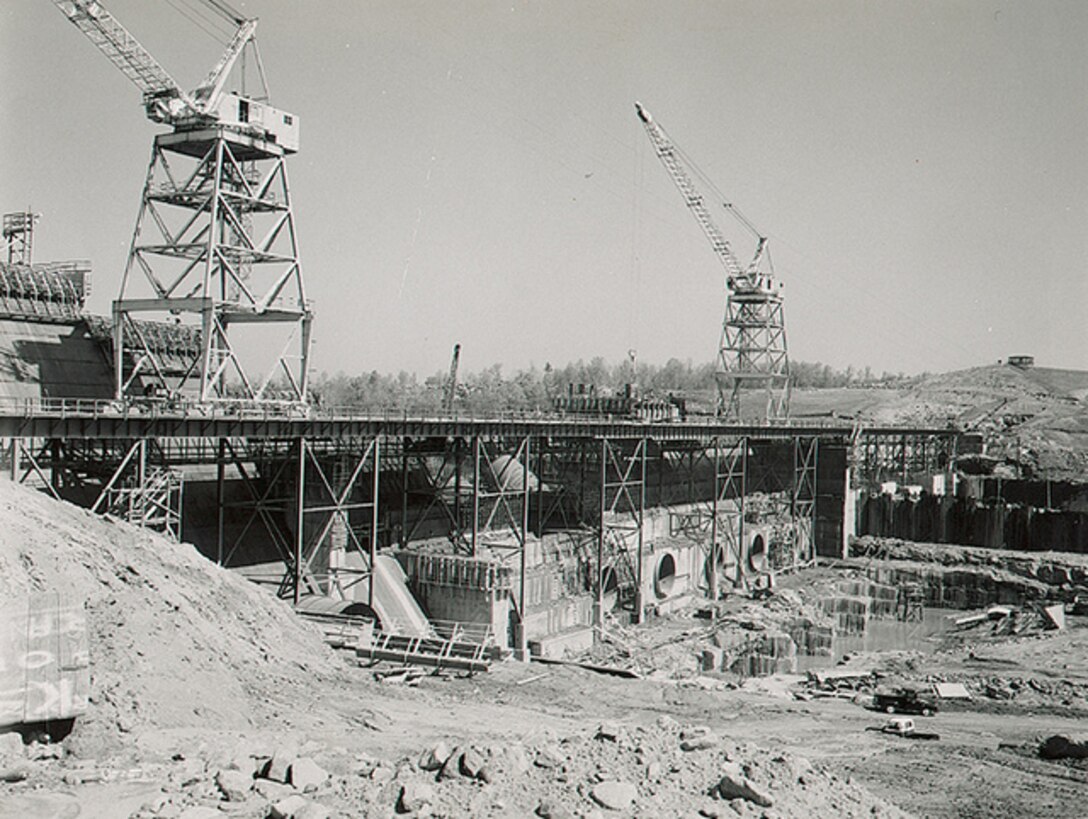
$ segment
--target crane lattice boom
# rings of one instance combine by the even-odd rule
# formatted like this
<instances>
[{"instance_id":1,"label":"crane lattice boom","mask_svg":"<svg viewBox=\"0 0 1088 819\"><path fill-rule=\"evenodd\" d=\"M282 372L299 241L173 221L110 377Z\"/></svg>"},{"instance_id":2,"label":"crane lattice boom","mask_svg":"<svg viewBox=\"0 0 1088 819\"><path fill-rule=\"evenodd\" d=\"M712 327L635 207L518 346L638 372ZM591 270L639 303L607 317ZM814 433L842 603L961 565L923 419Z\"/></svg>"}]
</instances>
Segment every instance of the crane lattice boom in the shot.
<instances>
[{"instance_id":1,"label":"crane lattice boom","mask_svg":"<svg viewBox=\"0 0 1088 819\"><path fill-rule=\"evenodd\" d=\"M684 162L677 148L651 115L640 103L635 102L636 111L654 147L656 154L684 199L685 203L708 239L716 256L729 274L728 285L731 290L745 292L760 290L769 291L773 289L771 277L757 268L766 246L766 237L759 236L758 245L751 263L745 269L736 257L731 246L710 214L703 196L685 168ZM747 220L743 220L747 228L752 229Z\"/></svg>"},{"instance_id":2,"label":"crane lattice boom","mask_svg":"<svg viewBox=\"0 0 1088 819\"><path fill-rule=\"evenodd\" d=\"M166 121L166 115L179 115L184 107L192 107L191 99L173 78L127 29L122 26L97 0L54 0L55 4L69 20L87 36L112 63L142 91L146 100L156 99L162 101L155 116L149 103L148 114L157 121ZM176 101L169 112L164 106L171 99Z\"/></svg>"}]
</instances>

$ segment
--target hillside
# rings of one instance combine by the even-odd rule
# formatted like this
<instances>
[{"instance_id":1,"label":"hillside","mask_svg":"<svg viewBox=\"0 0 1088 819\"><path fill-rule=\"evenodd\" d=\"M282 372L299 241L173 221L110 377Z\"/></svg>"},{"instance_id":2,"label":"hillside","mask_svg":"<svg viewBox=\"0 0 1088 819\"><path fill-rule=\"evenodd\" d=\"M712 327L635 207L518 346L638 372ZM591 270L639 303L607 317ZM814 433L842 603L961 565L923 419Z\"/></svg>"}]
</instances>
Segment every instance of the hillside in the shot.
<instances>
[{"instance_id":1,"label":"hillside","mask_svg":"<svg viewBox=\"0 0 1088 819\"><path fill-rule=\"evenodd\" d=\"M1037 367L1024 369L998 364L928 376L901 387L800 390L793 395L792 407L796 417L827 415L861 418L863 422L943 427L952 424L983 435L989 454L1008 463L1008 469L1028 477L1067 480L1088 480L1088 372Z\"/></svg>"}]
</instances>

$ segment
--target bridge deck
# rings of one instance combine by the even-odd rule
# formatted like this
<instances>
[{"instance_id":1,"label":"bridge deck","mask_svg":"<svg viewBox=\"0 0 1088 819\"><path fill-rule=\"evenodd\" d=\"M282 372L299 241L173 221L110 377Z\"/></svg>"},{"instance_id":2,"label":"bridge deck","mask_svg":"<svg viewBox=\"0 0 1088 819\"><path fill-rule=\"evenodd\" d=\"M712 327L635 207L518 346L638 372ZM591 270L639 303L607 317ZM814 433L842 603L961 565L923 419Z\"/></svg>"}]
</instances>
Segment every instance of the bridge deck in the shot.
<instances>
[{"instance_id":1,"label":"bridge deck","mask_svg":"<svg viewBox=\"0 0 1088 819\"><path fill-rule=\"evenodd\" d=\"M649 438L661 441L709 441L717 437L747 437L777 439L813 436L828 439L849 439L855 433L854 426L837 421L824 424L803 423L739 424L702 419L679 422L647 422L607 416L590 418L545 414L513 413L484 417L465 415L422 415L392 412L352 415L315 412L307 414L286 411L196 407L170 408L121 406L109 401L0 401L0 438L110 439L167 438L324 439L384 437L525 437L637 439ZM863 428L861 436L953 437L958 433L952 429L883 426Z\"/></svg>"}]
</instances>

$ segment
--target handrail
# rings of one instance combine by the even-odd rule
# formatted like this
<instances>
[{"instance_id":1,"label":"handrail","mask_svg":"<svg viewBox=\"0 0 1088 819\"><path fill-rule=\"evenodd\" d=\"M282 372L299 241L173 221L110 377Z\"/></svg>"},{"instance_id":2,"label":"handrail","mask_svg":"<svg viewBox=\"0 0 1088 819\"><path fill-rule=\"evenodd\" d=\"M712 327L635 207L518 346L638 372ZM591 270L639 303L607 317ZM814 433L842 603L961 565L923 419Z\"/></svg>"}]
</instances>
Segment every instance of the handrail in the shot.
<instances>
[{"instance_id":1,"label":"handrail","mask_svg":"<svg viewBox=\"0 0 1088 819\"><path fill-rule=\"evenodd\" d=\"M725 424L720 419L708 416L689 417L682 421L650 421L628 416L576 414L536 410L507 410L483 413L470 410L447 411L430 407L385 407L367 410L345 407L315 407L287 401L250 401L239 399L223 399L207 403L181 400L145 399L130 401L78 398L28 398L0 397L0 416L16 417L101 418L152 418L218 420L278 420L416 422L524 422L598 425L605 424L636 427L657 426L719 427L724 426L761 427L769 430L786 427L819 430L835 429L853 431L854 425L850 419L759 420ZM919 431L916 425L881 425L880 430ZM952 434L962 432L957 426L943 428L927 428L925 432ZM877 428L865 428L862 432L873 432Z\"/></svg>"}]
</instances>

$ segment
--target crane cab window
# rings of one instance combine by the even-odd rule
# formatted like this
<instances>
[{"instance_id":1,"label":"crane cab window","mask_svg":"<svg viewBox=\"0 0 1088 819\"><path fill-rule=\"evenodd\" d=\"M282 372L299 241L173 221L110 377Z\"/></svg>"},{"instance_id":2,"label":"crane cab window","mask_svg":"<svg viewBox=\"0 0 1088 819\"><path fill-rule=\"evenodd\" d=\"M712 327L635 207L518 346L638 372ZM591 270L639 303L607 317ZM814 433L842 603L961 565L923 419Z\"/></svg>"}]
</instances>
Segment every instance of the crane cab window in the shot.
<instances>
[{"instance_id":1,"label":"crane cab window","mask_svg":"<svg viewBox=\"0 0 1088 819\"><path fill-rule=\"evenodd\" d=\"M246 100L239 100L239 121L244 123L249 122L249 117L250 111L249 102Z\"/></svg>"}]
</instances>

